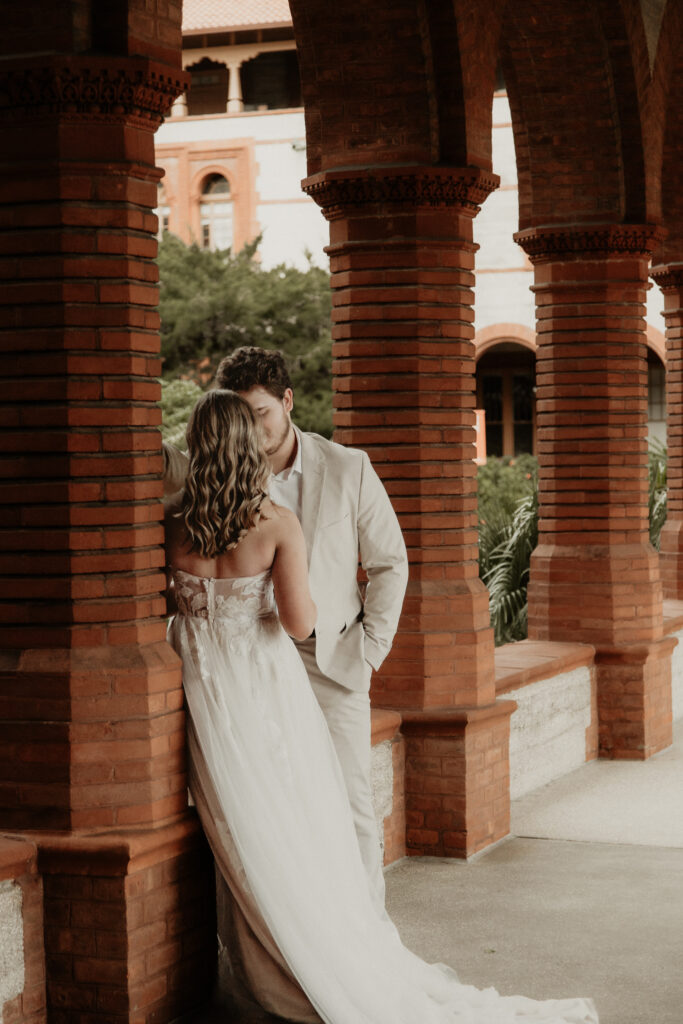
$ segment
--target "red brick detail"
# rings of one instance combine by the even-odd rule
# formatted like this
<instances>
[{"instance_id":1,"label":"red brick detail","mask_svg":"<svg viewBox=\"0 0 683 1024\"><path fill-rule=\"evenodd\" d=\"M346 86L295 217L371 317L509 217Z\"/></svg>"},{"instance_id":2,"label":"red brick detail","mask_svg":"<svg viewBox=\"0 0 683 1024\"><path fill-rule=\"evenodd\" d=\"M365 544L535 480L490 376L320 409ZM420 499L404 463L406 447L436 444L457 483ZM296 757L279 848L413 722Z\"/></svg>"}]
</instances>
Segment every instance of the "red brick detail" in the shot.
<instances>
[{"instance_id":1,"label":"red brick detail","mask_svg":"<svg viewBox=\"0 0 683 1024\"><path fill-rule=\"evenodd\" d=\"M48 53L41 56L40 65L24 58L5 59L0 74L0 90L13 101L2 105L2 116L20 121L61 117L71 120L85 114L96 123L123 119L156 129L176 98L189 84L189 75L164 63L155 63L147 57L129 57L124 60L92 55L85 57Z\"/></svg>"},{"instance_id":2,"label":"red brick detail","mask_svg":"<svg viewBox=\"0 0 683 1024\"><path fill-rule=\"evenodd\" d=\"M319 0L291 0L306 120L308 166L310 174L334 168L383 164L491 164L491 114L502 0L492 0L484 9L475 4L454 8L451 4L431 3L419 8L409 4L367 4L354 0L339 8Z\"/></svg>"},{"instance_id":3,"label":"red brick detail","mask_svg":"<svg viewBox=\"0 0 683 1024\"><path fill-rule=\"evenodd\" d=\"M0 676L0 826L13 829L42 828L84 829L149 825L162 822L186 810L183 696L178 658L164 640L155 643L96 648L48 649L6 652L4 671Z\"/></svg>"},{"instance_id":4,"label":"red brick detail","mask_svg":"<svg viewBox=\"0 0 683 1024\"><path fill-rule=\"evenodd\" d=\"M406 746L405 787L406 817L406 850L409 855L468 857L508 834L510 825L509 764L510 715L517 705L512 701L500 701L486 708L433 712L404 712L402 729Z\"/></svg>"},{"instance_id":5,"label":"red brick detail","mask_svg":"<svg viewBox=\"0 0 683 1024\"><path fill-rule=\"evenodd\" d=\"M333 370L335 439L367 450L388 491L401 522L409 554L411 573L400 629L391 654L373 684L374 703L387 706L413 708L487 704L493 700L493 638L489 623L488 596L478 577L474 429L475 393L473 327L474 246L471 225L479 204L495 184L495 177L472 168L376 168L315 175L303 187L319 202L330 221L330 253L333 297Z\"/></svg>"},{"instance_id":6,"label":"red brick detail","mask_svg":"<svg viewBox=\"0 0 683 1024\"><path fill-rule=\"evenodd\" d=\"M502 33L501 60L513 118L519 191L519 221L522 228L551 224L586 224L600 219L619 220L626 210L629 220L658 215L657 153L662 153L663 96L648 103L647 86L652 80L644 38L642 12L634 5L570 4L562 10L560 29L559 13L541 0L519 0L506 5ZM645 185L646 161L653 177ZM584 117L571 116L581 110Z\"/></svg>"},{"instance_id":7,"label":"red brick detail","mask_svg":"<svg viewBox=\"0 0 683 1024\"><path fill-rule=\"evenodd\" d=\"M529 593L529 636L534 639L583 642L601 645L652 641L662 635L661 587L656 556L648 541L646 420L647 412L646 342L644 324L648 245L653 245L657 233L649 227L596 225L594 229L524 232L516 236L535 262L538 343L537 366L537 403L541 517L538 546L533 556Z\"/></svg>"},{"instance_id":8,"label":"red brick detail","mask_svg":"<svg viewBox=\"0 0 683 1024\"><path fill-rule=\"evenodd\" d=\"M652 225L595 225L579 228L551 228L520 232L516 237L534 262L538 336L537 395L540 518L538 547L532 556L529 589L529 637L538 640L572 641L592 644L596 649L600 752L605 756L646 757L671 741L670 646L663 642L662 588L657 554L649 543L647 512L647 353L644 323L649 254L662 236Z\"/></svg>"},{"instance_id":9,"label":"red brick detail","mask_svg":"<svg viewBox=\"0 0 683 1024\"><path fill-rule=\"evenodd\" d=\"M174 68L139 57L51 56L5 62L0 73L11 84L0 106L4 152L0 209L0 343L8 423L0 445L0 475L5 479L0 527L0 571L4 599L0 616L1 686L0 707L0 827L74 829L152 825L185 811L182 699L178 661L166 646L161 510L160 387L155 219L159 173L154 164L154 128L186 77ZM181 16L175 7L159 17L158 27Z\"/></svg>"},{"instance_id":10,"label":"red brick detail","mask_svg":"<svg viewBox=\"0 0 683 1024\"><path fill-rule=\"evenodd\" d=\"M216 956L215 893L212 857L194 818L152 831L112 833L88 837L45 836L39 837L39 865L45 888L45 938L49 1019L56 1024L90 1024L99 1020L112 1024L153 1024L174 1019L205 1002L210 991Z\"/></svg>"},{"instance_id":11,"label":"red brick detail","mask_svg":"<svg viewBox=\"0 0 683 1024\"><path fill-rule=\"evenodd\" d=\"M583 666L593 666L595 651L590 645L582 644L534 641L529 639L502 645L495 650L496 692L499 696L508 692Z\"/></svg>"},{"instance_id":12,"label":"red brick detail","mask_svg":"<svg viewBox=\"0 0 683 1024\"><path fill-rule=\"evenodd\" d=\"M596 652L598 717L599 721L599 752L602 757L626 759L645 759L672 743L671 654L677 642L675 637L666 637L661 640L649 644L600 649Z\"/></svg>"},{"instance_id":13,"label":"red brick detail","mask_svg":"<svg viewBox=\"0 0 683 1024\"><path fill-rule=\"evenodd\" d=\"M22 889L22 913L24 960L24 990L0 1009L4 1024L46 1024L46 996L43 930L43 891L42 880L37 870L37 849L33 843L14 837L0 836L0 881L11 880Z\"/></svg>"},{"instance_id":14,"label":"red brick detail","mask_svg":"<svg viewBox=\"0 0 683 1024\"><path fill-rule=\"evenodd\" d=\"M186 76L175 68L143 57L52 56L4 61L0 76L7 86L0 108L4 153L0 209L0 348L3 352L4 390L8 398L6 428L0 448L0 475L7 481L0 531L0 570L7 599L0 620L0 649L92 647L162 640L164 614L160 516L159 357L155 209L160 172L154 166L154 131L174 96L183 89ZM177 9L149 20L150 39L180 17ZM124 4L119 29L126 29L129 14Z\"/></svg>"},{"instance_id":15,"label":"red brick detail","mask_svg":"<svg viewBox=\"0 0 683 1024\"><path fill-rule=\"evenodd\" d=\"M652 268L651 276L664 292L664 310L666 341L667 444L668 449L667 468L667 520L660 536L660 567L664 598L678 600L683 599L683 263Z\"/></svg>"}]
</instances>

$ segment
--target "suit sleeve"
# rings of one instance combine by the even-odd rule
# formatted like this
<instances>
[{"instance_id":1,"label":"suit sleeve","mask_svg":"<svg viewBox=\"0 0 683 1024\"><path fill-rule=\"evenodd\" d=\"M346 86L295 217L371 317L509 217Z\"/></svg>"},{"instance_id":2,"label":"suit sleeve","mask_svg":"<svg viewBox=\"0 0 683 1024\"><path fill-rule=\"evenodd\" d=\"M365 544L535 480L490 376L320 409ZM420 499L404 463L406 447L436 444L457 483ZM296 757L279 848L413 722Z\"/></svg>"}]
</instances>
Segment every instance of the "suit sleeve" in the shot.
<instances>
[{"instance_id":1,"label":"suit sleeve","mask_svg":"<svg viewBox=\"0 0 683 1024\"><path fill-rule=\"evenodd\" d=\"M390 650L397 627L408 579L408 563L405 545L397 518L386 490L372 466L367 454L363 453L358 514L358 532L361 563L368 576L368 583L364 608L363 625L365 633L365 659L377 670Z\"/></svg>"},{"instance_id":2,"label":"suit sleeve","mask_svg":"<svg viewBox=\"0 0 683 1024\"><path fill-rule=\"evenodd\" d=\"M187 456L172 444L162 441L162 447L164 462L163 482L164 486L164 499L168 498L184 487L189 461Z\"/></svg>"}]
</instances>

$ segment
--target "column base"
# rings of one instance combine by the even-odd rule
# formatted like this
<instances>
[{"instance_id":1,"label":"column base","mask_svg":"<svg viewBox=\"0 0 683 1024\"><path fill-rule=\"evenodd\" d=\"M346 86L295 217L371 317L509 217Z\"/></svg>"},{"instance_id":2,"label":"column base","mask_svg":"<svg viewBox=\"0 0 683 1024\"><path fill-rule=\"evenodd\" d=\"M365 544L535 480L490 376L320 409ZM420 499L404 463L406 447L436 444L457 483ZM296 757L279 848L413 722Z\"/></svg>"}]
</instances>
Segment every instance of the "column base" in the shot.
<instances>
[{"instance_id":1,"label":"column base","mask_svg":"<svg viewBox=\"0 0 683 1024\"><path fill-rule=\"evenodd\" d=\"M596 543L591 545L587 543L572 545L540 543L532 555L528 599L529 639L587 643L597 647L619 646L637 643L648 644L662 636L662 594L657 553L649 543L619 544Z\"/></svg>"},{"instance_id":2,"label":"column base","mask_svg":"<svg viewBox=\"0 0 683 1024\"><path fill-rule=\"evenodd\" d=\"M671 656L677 641L675 637L667 637L651 643L616 647L597 647L595 660L597 676L599 735L599 757L615 759L645 759L670 745L672 740Z\"/></svg>"},{"instance_id":3,"label":"column base","mask_svg":"<svg viewBox=\"0 0 683 1024\"><path fill-rule=\"evenodd\" d=\"M510 795L509 750L510 716L516 707L515 701L500 701L487 707L403 713L402 730L406 745L405 797L406 801L406 852L411 855L467 858L506 836L510 827Z\"/></svg>"},{"instance_id":4,"label":"column base","mask_svg":"<svg viewBox=\"0 0 683 1024\"><path fill-rule=\"evenodd\" d=\"M48 1016L51 1024L95 1024L100 1019L107 1024L167 1024L209 998L215 968L216 952L215 898L213 860L196 818L189 816L159 829L85 835L33 833L30 837L38 848L38 867L43 879Z\"/></svg>"},{"instance_id":5,"label":"column base","mask_svg":"<svg viewBox=\"0 0 683 1024\"><path fill-rule=\"evenodd\" d=\"M489 706L495 700L494 633L490 625L488 593L478 577L471 580L442 582L411 580L408 586L400 627L390 653L372 682L373 705L404 709L434 709Z\"/></svg>"}]
</instances>

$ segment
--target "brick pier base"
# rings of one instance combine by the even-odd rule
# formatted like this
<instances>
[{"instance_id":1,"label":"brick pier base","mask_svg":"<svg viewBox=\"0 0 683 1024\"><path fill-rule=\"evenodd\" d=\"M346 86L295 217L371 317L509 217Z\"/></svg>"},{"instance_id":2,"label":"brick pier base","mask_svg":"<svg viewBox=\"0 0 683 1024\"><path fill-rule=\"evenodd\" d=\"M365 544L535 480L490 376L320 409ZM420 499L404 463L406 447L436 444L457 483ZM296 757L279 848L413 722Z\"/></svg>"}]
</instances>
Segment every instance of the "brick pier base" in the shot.
<instances>
[{"instance_id":1,"label":"brick pier base","mask_svg":"<svg viewBox=\"0 0 683 1024\"><path fill-rule=\"evenodd\" d=\"M509 768L510 717L516 706L513 701L500 701L490 707L418 712L404 712L402 728L406 745L406 850L408 854L459 857L468 857L507 835L510 829Z\"/></svg>"},{"instance_id":2,"label":"brick pier base","mask_svg":"<svg viewBox=\"0 0 683 1024\"><path fill-rule=\"evenodd\" d=\"M633 759L646 758L670 745L672 725L671 671L671 656L676 644L676 637L666 637L653 643L596 649L599 732L599 757Z\"/></svg>"},{"instance_id":3,"label":"brick pier base","mask_svg":"<svg viewBox=\"0 0 683 1024\"><path fill-rule=\"evenodd\" d=\"M45 944L48 969L48 1011L50 1024L88 1024L95 1019L112 1024L149 1024L173 1020L199 1004L199 993L210 991L216 961L214 872L212 859L196 819L192 817L178 823L150 830L84 836L55 834L39 836L39 864L44 886Z\"/></svg>"}]
</instances>

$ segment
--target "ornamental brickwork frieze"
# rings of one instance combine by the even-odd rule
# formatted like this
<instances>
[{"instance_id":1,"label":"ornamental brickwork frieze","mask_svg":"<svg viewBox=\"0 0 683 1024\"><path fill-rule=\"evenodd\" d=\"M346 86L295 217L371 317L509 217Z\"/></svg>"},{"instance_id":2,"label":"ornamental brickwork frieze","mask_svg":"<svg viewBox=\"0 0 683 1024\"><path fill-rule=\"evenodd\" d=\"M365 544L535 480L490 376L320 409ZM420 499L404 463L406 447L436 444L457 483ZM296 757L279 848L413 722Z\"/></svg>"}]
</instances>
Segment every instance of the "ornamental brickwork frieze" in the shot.
<instances>
[{"instance_id":1,"label":"ornamental brickwork frieze","mask_svg":"<svg viewBox=\"0 0 683 1024\"><path fill-rule=\"evenodd\" d=\"M586 259L622 254L634 256L650 256L664 236L663 230L656 225L601 225L595 224L579 228L563 227L525 229L514 234L513 238L524 250L533 264L574 259Z\"/></svg>"},{"instance_id":2,"label":"ornamental brickwork frieze","mask_svg":"<svg viewBox=\"0 0 683 1024\"><path fill-rule=\"evenodd\" d=\"M373 206L400 206L443 208L459 207L476 213L488 195L498 187L499 176L476 168L414 167L374 167L325 172L311 176L302 182L302 190L317 202L327 220L336 220L348 214L349 210Z\"/></svg>"},{"instance_id":3,"label":"ornamental brickwork frieze","mask_svg":"<svg viewBox=\"0 0 683 1024\"><path fill-rule=\"evenodd\" d=\"M86 57L54 58L46 57L38 63L31 61L13 62L0 68L0 120L8 121L56 118L60 120L133 121L153 129L158 126L176 98L188 86L188 76L184 73L142 58L96 58Z\"/></svg>"},{"instance_id":4,"label":"ornamental brickwork frieze","mask_svg":"<svg viewBox=\"0 0 683 1024\"><path fill-rule=\"evenodd\" d=\"M651 278L656 282L663 292L672 291L683 289L683 263L672 263L674 264L659 265L652 268L650 274Z\"/></svg>"}]
</instances>

